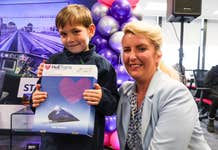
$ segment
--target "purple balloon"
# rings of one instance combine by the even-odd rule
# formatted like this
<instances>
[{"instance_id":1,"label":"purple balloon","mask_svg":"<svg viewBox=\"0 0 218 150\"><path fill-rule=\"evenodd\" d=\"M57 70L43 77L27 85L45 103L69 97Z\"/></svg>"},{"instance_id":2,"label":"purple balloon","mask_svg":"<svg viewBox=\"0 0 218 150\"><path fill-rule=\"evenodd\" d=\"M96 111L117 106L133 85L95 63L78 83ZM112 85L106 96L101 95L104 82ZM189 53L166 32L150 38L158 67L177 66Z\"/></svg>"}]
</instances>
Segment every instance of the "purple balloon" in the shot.
<instances>
[{"instance_id":1,"label":"purple balloon","mask_svg":"<svg viewBox=\"0 0 218 150\"><path fill-rule=\"evenodd\" d=\"M130 3L126 0L115 0L112 4L111 9L110 7L110 11L113 17L120 21L124 21L128 19L130 16L131 18L131 7Z\"/></svg>"},{"instance_id":2,"label":"purple balloon","mask_svg":"<svg viewBox=\"0 0 218 150\"><path fill-rule=\"evenodd\" d=\"M121 64L119 64L114 67L117 74L117 83L119 87L123 82L131 80L131 78L126 71L125 67Z\"/></svg>"},{"instance_id":3,"label":"purple balloon","mask_svg":"<svg viewBox=\"0 0 218 150\"><path fill-rule=\"evenodd\" d=\"M119 64L115 66L115 71L116 69L117 74L127 74L126 70L124 66L125 65Z\"/></svg>"},{"instance_id":4,"label":"purple balloon","mask_svg":"<svg viewBox=\"0 0 218 150\"><path fill-rule=\"evenodd\" d=\"M107 16L107 15L103 17L99 20L99 21L97 25L97 29L100 34L104 37L108 37L114 33L114 32L118 31L119 27L119 23L111 16Z\"/></svg>"},{"instance_id":5,"label":"purple balloon","mask_svg":"<svg viewBox=\"0 0 218 150\"><path fill-rule=\"evenodd\" d=\"M116 116L114 115L112 116L106 116L105 119L105 130L106 132L110 132L110 133L116 130Z\"/></svg>"},{"instance_id":6,"label":"purple balloon","mask_svg":"<svg viewBox=\"0 0 218 150\"><path fill-rule=\"evenodd\" d=\"M108 47L108 43L107 40L99 35L95 35L92 39L92 43L96 45L96 51L99 52L100 50Z\"/></svg>"},{"instance_id":7,"label":"purple balloon","mask_svg":"<svg viewBox=\"0 0 218 150\"><path fill-rule=\"evenodd\" d=\"M109 48L104 48L102 49L98 52L98 53L109 61L112 65L116 65L118 61L118 57L116 53L114 52L112 52L114 51Z\"/></svg>"},{"instance_id":8,"label":"purple balloon","mask_svg":"<svg viewBox=\"0 0 218 150\"><path fill-rule=\"evenodd\" d=\"M139 21L138 20L135 16L130 17L127 21L126 21L123 23L122 24L120 27L120 30L122 30L125 25L129 22L135 21Z\"/></svg>"}]
</instances>

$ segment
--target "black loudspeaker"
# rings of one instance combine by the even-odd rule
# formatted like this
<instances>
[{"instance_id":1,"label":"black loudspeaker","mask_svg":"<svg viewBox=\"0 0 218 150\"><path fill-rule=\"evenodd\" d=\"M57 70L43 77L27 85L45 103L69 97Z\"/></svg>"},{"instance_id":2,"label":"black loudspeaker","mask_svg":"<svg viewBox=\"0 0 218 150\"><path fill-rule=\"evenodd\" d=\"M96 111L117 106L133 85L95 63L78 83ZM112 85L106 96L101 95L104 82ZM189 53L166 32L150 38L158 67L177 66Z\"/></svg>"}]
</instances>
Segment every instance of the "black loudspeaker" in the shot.
<instances>
[{"instance_id":1,"label":"black loudspeaker","mask_svg":"<svg viewBox=\"0 0 218 150\"><path fill-rule=\"evenodd\" d=\"M190 22L194 19L201 15L201 10L202 0L167 0L167 20L170 22Z\"/></svg>"}]
</instances>

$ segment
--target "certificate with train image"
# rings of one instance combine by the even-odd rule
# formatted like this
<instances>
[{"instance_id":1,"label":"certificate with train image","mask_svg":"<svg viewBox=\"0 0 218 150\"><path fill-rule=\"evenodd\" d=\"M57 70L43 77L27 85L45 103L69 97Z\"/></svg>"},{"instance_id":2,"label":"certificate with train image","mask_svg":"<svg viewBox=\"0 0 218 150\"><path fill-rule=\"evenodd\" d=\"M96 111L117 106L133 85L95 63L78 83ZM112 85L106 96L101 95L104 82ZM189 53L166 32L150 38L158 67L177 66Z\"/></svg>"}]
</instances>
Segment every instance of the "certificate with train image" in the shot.
<instances>
[{"instance_id":1,"label":"certificate with train image","mask_svg":"<svg viewBox=\"0 0 218 150\"><path fill-rule=\"evenodd\" d=\"M97 80L97 67L94 65L76 65L54 64L45 64L44 67L41 82L41 91L47 91L48 95L47 99L36 108L33 127L33 131L51 133L79 134L91 136L93 135L94 125L95 111L94 106L90 106L83 98L82 94L85 89L94 89L94 84Z\"/></svg>"}]
</instances>

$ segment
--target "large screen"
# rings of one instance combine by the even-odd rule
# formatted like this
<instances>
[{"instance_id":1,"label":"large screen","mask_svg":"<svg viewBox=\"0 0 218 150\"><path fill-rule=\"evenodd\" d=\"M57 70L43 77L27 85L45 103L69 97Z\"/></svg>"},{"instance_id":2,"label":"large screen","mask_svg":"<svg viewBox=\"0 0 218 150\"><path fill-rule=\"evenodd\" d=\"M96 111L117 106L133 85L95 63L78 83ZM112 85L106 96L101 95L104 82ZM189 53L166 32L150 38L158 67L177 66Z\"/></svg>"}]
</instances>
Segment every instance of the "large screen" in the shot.
<instances>
[{"instance_id":1,"label":"large screen","mask_svg":"<svg viewBox=\"0 0 218 150\"><path fill-rule=\"evenodd\" d=\"M87 7L91 7L91 5L97 0L88 0L90 1L84 0L0 0L0 51L12 51L29 54L32 54L44 57L48 57L52 54L62 51L63 47L60 38L59 34L55 26L55 18L58 12L64 7L69 4L74 3L78 3L86 5Z\"/></svg>"},{"instance_id":2,"label":"large screen","mask_svg":"<svg viewBox=\"0 0 218 150\"><path fill-rule=\"evenodd\" d=\"M21 98L18 98L17 96L20 80L20 76L18 76L14 74L6 73L4 78L4 82L2 90L2 92L6 93L7 96L3 98L0 102L2 104L21 104Z\"/></svg>"},{"instance_id":3,"label":"large screen","mask_svg":"<svg viewBox=\"0 0 218 150\"><path fill-rule=\"evenodd\" d=\"M16 60L4 58L2 61L2 65L1 69L3 70L10 71L14 71L16 66Z\"/></svg>"}]
</instances>

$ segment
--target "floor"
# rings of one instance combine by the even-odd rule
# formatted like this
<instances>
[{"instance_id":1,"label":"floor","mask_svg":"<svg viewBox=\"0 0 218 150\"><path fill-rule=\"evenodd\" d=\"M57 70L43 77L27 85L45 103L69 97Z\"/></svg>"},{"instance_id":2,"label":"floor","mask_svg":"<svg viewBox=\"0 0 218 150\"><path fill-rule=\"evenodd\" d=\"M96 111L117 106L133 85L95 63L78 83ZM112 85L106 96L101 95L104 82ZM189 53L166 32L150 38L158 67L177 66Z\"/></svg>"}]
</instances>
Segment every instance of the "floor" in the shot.
<instances>
[{"instance_id":1,"label":"floor","mask_svg":"<svg viewBox=\"0 0 218 150\"><path fill-rule=\"evenodd\" d=\"M201 121L201 125L204 132L205 137L212 150L218 150L218 121L215 121L216 132L215 133L211 133L207 132L206 125L207 127L207 121L209 120L205 119Z\"/></svg>"},{"instance_id":2,"label":"floor","mask_svg":"<svg viewBox=\"0 0 218 150\"><path fill-rule=\"evenodd\" d=\"M27 144L40 144L40 137L38 136L27 136L15 135L17 136L13 136L12 145L13 143L12 148L11 150L26 150L27 146ZM207 123L207 119L205 119L201 121L201 125L203 129L205 137L212 150L218 150L218 121L215 121L216 131L215 133L211 133L207 132L206 127ZM8 135L0 135L0 150L10 150L10 136ZM111 148L105 148L105 150L109 150Z\"/></svg>"}]
</instances>

